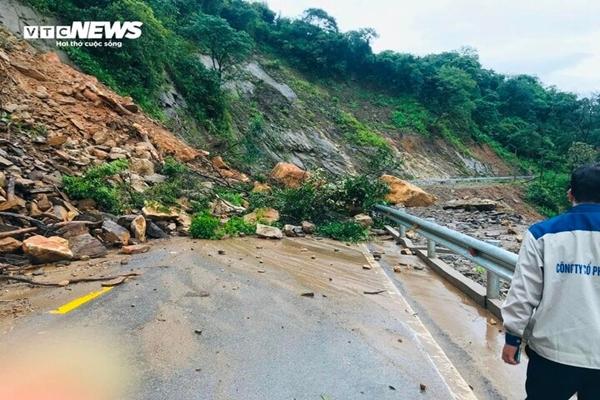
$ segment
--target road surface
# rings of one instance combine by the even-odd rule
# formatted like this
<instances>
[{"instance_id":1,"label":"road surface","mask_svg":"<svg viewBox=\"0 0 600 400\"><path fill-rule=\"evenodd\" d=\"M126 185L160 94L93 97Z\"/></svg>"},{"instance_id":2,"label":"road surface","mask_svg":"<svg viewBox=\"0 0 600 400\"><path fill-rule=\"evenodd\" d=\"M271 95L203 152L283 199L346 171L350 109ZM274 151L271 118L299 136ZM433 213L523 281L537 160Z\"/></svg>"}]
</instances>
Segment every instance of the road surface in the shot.
<instances>
[{"instance_id":1,"label":"road surface","mask_svg":"<svg viewBox=\"0 0 600 400\"><path fill-rule=\"evenodd\" d=\"M156 243L149 253L131 257L125 266L116 260L107 266L105 273L143 271L142 276L112 289L64 314L52 314L48 312L101 287L98 283L73 286L72 290L46 289L35 292L34 313L0 325L0 396L15 387L32 393L69 392L73 398L103 399L332 399L437 399L513 398L499 395L494 385L472 368L456 368L430 332L419 317L427 308L417 311L412 306L421 306L412 299L408 303L401 292L402 287L368 253L366 245L349 246L336 242L307 239L272 241L243 238L214 242L177 239ZM471 389L461 373L473 380ZM462 361L470 359L463 355L454 360Z\"/></svg>"}]
</instances>

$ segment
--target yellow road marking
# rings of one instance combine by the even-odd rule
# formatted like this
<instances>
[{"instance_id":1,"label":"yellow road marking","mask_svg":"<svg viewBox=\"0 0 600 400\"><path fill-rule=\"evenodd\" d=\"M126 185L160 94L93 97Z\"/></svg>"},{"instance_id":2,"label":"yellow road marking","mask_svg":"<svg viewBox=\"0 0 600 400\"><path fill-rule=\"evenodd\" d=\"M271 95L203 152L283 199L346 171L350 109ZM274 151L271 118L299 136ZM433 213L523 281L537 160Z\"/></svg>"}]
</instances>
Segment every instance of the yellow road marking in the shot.
<instances>
[{"instance_id":1,"label":"yellow road marking","mask_svg":"<svg viewBox=\"0 0 600 400\"><path fill-rule=\"evenodd\" d=\"M91 292L83 296L73 300L72 301L61 306L54 310L50 311L51 314L65 314L70 312L84 304L96 298L113 289L113 287L105 287L100 290Z\"/></svg>"}]
</instances>

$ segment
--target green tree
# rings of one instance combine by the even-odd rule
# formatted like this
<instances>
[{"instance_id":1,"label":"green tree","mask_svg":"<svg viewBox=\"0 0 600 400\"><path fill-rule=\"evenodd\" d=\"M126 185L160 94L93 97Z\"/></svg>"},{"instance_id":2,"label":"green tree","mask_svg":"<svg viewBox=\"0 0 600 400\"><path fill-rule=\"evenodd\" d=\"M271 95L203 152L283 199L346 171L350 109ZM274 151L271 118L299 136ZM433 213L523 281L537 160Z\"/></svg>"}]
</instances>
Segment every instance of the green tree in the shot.
<instances>
[{"instance_id":1,"label":"green tree","mask_svg":"<svg viewBox=\"0 0 600 400\"><path fill-rule=\"evenodd\" d=\"M593 163L598 161L600 153L591 145L586 143L580 142L574 142L570 147L568 151L567 158L570 169L574 169L584 165Z\"/></svg>"},{"instance_id":2,"label":"green tree","mask_svg":"<svg viewBox=\"0 0 600 400\"><path fill-rule=\"evenodd\" d=\"M212 64L221 82L226 73L230 71L233 67L246 59L250 54L253 47L252 40L246 32L238 31L231 27L227 21L223 18L204 14L196 14L192 20L190 25L185 28L184 32L189 38L193 40L200 46L201 50L207 52L211 58Z\"/></svg>"}]
</instances>

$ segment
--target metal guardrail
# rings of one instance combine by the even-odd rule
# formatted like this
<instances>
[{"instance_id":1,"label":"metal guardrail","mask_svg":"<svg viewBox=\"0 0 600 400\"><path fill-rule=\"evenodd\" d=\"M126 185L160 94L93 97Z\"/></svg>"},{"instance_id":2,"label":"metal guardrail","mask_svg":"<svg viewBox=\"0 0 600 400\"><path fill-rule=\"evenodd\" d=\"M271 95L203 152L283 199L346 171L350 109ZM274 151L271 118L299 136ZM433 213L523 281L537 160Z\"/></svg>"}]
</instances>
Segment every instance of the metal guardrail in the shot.
<instances>
[{"instance_id":1,"label":"metal guardrail","mask_svg":"<svg viewBox=\"0 0 600 400\"><path fill-rule=\"evenodd\" d=\"M537 177L534 175L522 175L520 176L513 176L491 177L479 177L457 178L447 178L425 179L420 179L410 180L411 183L419 185L450 185L460 183L468 183L491 182L504 182L525 181L529 181L534 179Z\"/></svg>"},{"instance_id":2,"label":"metal guardrail","mask_svg":"<svg viewBox=\"0 0 600 400\"><path fill-rule=\"evenodd\" d=\"M405 237L407 227L427 238L427 257L432 258L437 258L436 251L436 245L440 245L472 261L487 270L487 297L491 299L499 298L500 288L500 278L510 282L517 263L517 254L511 252L483 241L409 214L404 210L381 205L375 205L377 212L399 225L400 237Z\"/></svg>"}]
</instances>

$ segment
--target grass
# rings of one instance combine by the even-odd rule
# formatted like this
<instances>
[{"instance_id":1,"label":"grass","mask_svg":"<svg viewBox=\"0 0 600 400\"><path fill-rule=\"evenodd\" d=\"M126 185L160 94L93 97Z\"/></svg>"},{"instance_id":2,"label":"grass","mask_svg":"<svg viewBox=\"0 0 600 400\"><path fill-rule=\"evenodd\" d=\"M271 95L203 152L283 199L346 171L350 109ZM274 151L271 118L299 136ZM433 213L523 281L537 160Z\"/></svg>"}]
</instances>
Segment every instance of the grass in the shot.
<instances>
[{"instance_id":1,"label":"grass","mask_svg":"<svg viewBox=\"0 0 600 400\"><path fill-rule=\"evenodd\" d=\"M357 119L351 114L344 111L340 111L337 118L336 122L338 126L344 134L346 140L357 145L374 147L379 148L389 148L389 145L385 139L379 134Z\"/></svg>"},{"instance_id":2,"label":"grass","mask_svg":"<svg viewBox=\"0 0 600 400\"><path fill-rule=\"evenodd\" d=\"M336 240L350 242L354 243L367 240L368 238L368 230L358 223L351 221L344 222L333 222L317 227L317 234L321 236L331 238Z\"/></svg>"}]
</instances>

